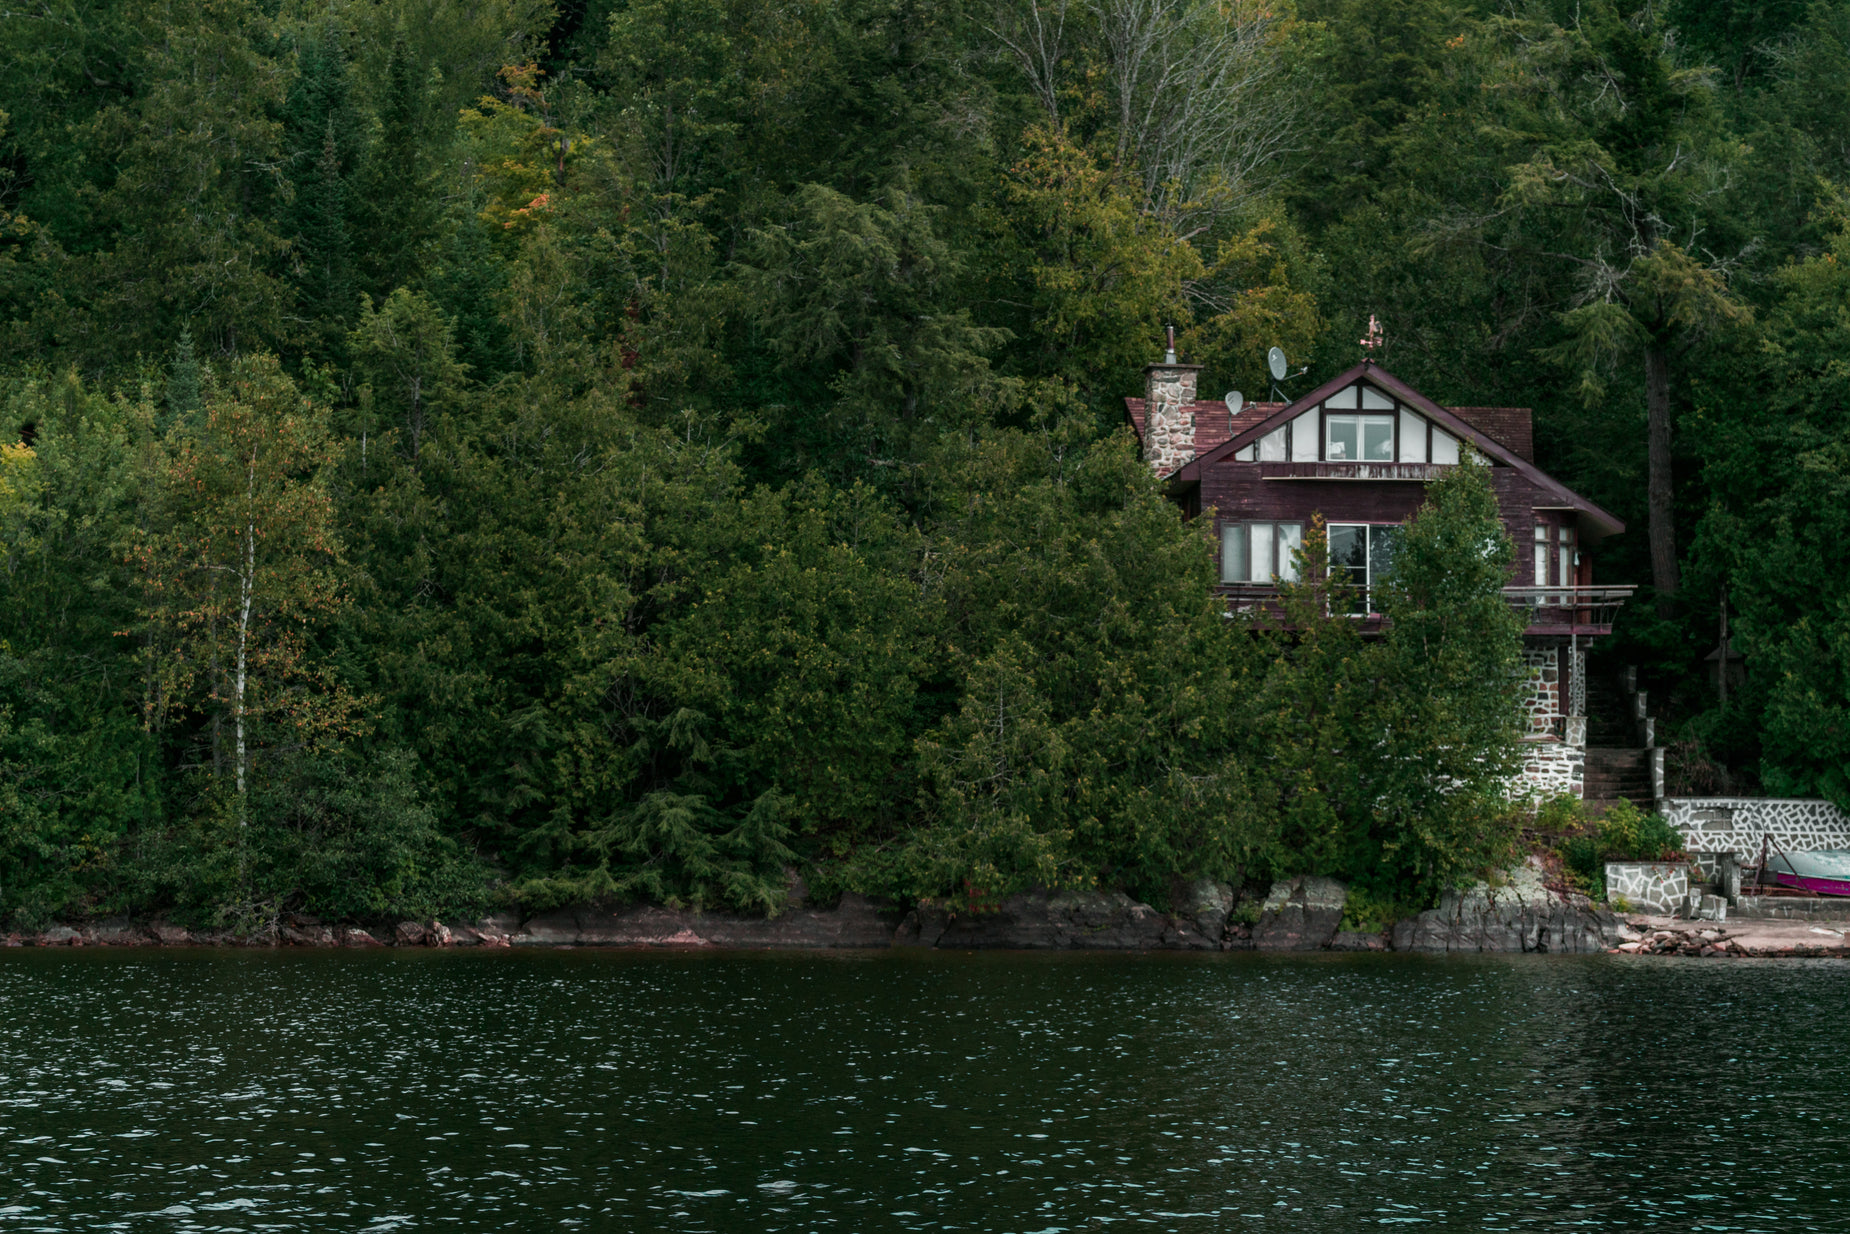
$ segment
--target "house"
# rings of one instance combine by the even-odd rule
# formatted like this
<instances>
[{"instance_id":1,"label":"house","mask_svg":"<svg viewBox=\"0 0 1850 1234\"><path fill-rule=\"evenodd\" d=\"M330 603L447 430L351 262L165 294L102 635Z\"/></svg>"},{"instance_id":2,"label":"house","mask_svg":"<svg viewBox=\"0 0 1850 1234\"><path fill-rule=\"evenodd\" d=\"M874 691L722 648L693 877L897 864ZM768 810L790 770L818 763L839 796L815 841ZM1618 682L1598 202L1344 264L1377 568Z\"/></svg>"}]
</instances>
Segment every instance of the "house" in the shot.
<instances>
[{"instance_id":1,"label":"house","mask_svg":"<svg viewBox=\"0 0 1850 1234\"><path fill-rule=\"evenodd\" d=\"M1522 789L1533 794L1584 793L1586 788L1586 656L1592 641L1610 633L1616 611L1633 588L1595 585L1585 548L1624 530L1624 523L1535 466L1529 408L1442 407L1371 361L1364 361L1289 403L1246 404L1230 414L1228 402L1198 398L1199 366L1177 362L1172 351L1164 362L1147 366L1144 398L1125 400L1145 458L1192 517L1209 510L1217 523L1221 559L1220 586L1231 607L1263 607L1277 594L1277 580L1295 577L1295 554L1314 515L1321 515L1327 528L1330 569L1347 575L1359 594L1355 619L1378 631L1370 590L1391 555L1399 526L1421 506L1426 481L1474 456L1488 465L1505 526L1518 548L1518 562L1505 594L1527 617L1523 654L1529 680Z\"/></svg>"}]
</instances>

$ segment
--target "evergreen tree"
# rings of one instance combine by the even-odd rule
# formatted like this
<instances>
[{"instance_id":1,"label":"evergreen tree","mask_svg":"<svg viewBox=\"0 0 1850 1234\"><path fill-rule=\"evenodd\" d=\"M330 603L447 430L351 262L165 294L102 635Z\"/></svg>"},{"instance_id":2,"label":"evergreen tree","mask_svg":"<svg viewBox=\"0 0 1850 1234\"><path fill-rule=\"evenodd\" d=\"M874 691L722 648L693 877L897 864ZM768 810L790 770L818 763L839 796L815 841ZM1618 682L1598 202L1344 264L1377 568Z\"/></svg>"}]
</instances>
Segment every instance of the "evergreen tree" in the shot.
<instances>
[{"instance_id":1,"label":"evergreen tree","mask_svg":"<svg viewBox=\"0 0 1850 1234\"><path fill-rule=\"evenodd\" d=\"M487 231L474 207L465 203L458 211L429 282L432 297L454 324L457 359L467 365L476 381L489 382L514 368L514 357L509 332L500 312L508 280L504 262L490 243Z\"/></svg>"},{"instance_id":2,"label":"evergreen tree","mask_svg":"<svg viewBox=\"0 0 1850 1234\"><path fill-rule=\"evenodd\" d=\"M352 102L347 58L338 32L329 26L320 38L301 47L299 74L284 107L285 165L293 193L285 214L286 233L293 245L292 265L303 346L325 356L338 356L355 306L348 186L359 158L358 114Z\"/></svg>"},{"instance_id":3,"label":"evergreen tree","mask_svg":"<svg viewBox=\"0 0 1850 1234\"><path fill-rule=\"evenodd\" d=\"M171 361L165 394L166 415L161 424L163 431L167 425L199 407L201 396L201 372L199 363L195 356L190 327L183 327Z\"/></svg>"},{"instance_id":4,"label":"evergreen tree","mask_svg":"<svg viewBox=\"0 0 1850 1234\"><path fill-rule=\"evenodd\" d=\"M379 299L399 287L417 284L434 221L434 201L425 88L402 27L395 33L386 67L383 91L378 110L379 134L367 155L360 190L352 204L356 224L359 276L366 292Z\"/></svg>"}]
</instances>

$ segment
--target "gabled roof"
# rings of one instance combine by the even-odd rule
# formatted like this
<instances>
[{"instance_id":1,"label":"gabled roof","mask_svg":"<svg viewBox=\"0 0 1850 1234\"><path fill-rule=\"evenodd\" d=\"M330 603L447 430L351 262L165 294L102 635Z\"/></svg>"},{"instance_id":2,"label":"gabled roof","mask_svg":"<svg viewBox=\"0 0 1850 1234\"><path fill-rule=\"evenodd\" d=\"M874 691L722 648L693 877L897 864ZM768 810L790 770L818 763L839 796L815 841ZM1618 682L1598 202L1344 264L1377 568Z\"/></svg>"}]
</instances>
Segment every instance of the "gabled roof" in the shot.
<instances>
[{"instance_id":1,"label":"gabled roof","mask_svg":"<svg viewBox=\"0 0 1850 1234\"><path fill-rule=\"evenodd\" d=\"M1510 436L1519 435L1512 414L1522 409L1448 409L1441 406L1367 359L1286 405L1266 405L1266 414L1254 421L1237 423L1232 434L1168 476L1171 484L1185 485L1199 481L1203 467L1225 459L1360 379L1395 397L1462 440L1467 441L1485 457L1514 469L1544 491L1558 498L1562 507L1577 510L1591 522L1589 529L1603 535L1623 532L1625 523L1540 470L1525 456L1532 451L1514 449L1459 414L1467 410L1487 415Z\"/></svg>"}]
</instances>

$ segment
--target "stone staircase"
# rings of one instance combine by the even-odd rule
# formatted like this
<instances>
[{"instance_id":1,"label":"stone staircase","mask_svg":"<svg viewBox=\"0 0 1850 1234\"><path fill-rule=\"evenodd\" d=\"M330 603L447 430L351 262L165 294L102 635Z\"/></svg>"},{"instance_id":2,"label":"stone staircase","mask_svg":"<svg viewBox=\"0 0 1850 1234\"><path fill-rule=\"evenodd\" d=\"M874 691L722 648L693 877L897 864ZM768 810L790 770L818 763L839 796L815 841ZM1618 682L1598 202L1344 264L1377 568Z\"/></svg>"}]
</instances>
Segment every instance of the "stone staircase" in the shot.
<instances>
[{"instance_id":1,"label":"stone staircase","mask_svg":"<svg viewBox=\"0 0 1850 1234\"><path fill-rule=\"evenodd\" d=\"M1583 797L1596 815L1622 797L1648 811L1654 803L1652 751L1640 741L1640 725L1635 716L1634 695L1625 690L1618 680L1590 674L1586 687L1587 743Z\"/></svg>"}]
</instances>

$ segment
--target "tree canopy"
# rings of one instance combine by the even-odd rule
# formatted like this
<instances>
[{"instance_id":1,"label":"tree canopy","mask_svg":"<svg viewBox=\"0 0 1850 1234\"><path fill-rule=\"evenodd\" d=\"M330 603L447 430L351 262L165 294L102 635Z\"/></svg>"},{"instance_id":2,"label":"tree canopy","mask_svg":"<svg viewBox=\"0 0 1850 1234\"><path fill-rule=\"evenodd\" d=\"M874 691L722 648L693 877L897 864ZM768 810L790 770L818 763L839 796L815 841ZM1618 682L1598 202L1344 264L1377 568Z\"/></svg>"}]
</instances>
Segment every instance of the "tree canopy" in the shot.
<instances>
[{"instance_id":1,"label":"tree canopy","mask_svg":"<svg viewBox=\"0 0 1850 1234\"><path fill-rule=\"evenodd\" d=\"M1308 580L1291 634L1229 621L1210 595L1212 550L1137 461L1121 409L1172 324L1208 389L1264 390L1271 344L1327 376L1355 361L1371 317L1386 333L1376 359L1442 403L1534 407L1539 464L1632 525L1596 551L1599 579L1645 585L1601 655L1642 666L1688 781L1850 798L1845 539L1850 4L1249 0L697 0L135 4L23 9L0 26L0 915L167 910L253 923L284 912L421 913L607 895L772 910L797 872L816 890L988 900L1027 885L1119 885L1160 900L1174 877L1254 878L1315 867L1416 899L1494 858L1516 636L1500 599L1494 505L1469 468L1429 492L1388 595L1391 635L1365 645ZM1723 701L1703 671L1726 618L1747 676Z\"/></svg>"}]
</instances>

